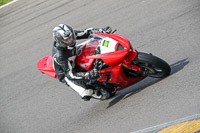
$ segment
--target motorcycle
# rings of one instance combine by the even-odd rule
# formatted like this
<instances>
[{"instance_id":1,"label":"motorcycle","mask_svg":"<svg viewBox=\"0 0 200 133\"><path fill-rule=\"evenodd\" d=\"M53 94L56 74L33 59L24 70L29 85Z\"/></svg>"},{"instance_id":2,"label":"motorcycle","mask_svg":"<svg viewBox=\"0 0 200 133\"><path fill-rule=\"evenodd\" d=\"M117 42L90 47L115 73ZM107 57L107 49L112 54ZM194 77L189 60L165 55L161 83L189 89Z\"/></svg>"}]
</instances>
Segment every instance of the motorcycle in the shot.
<instances>
[{"instance_id":1,"label":"motorcycle","mask_svg":"<svg viewBox=\"0 0 200 133\"><path fill-rule=\"evenodd\" d=\"M124 89L146 78L147 76L157 78L162 78L167 77L170 73L171 69L168 63L158 57L151 54L140 52L133 48L128 39L120 35L113 33L109 34L101 33L95 33L90 35L87 41L77 45L76 49L77 55L76 60L76 64L80 70L85 72L91 70L95 68L98 69L99 77L91 80L85 83L93 88L97 93L97 95L101 95L100 100L104 100L114 96L117 91ZM56 74L53 68L52 61L52 54L39 60L37 67L41 72L46 74L54 78L57 78Z\"/></svg>"}]
</instances>

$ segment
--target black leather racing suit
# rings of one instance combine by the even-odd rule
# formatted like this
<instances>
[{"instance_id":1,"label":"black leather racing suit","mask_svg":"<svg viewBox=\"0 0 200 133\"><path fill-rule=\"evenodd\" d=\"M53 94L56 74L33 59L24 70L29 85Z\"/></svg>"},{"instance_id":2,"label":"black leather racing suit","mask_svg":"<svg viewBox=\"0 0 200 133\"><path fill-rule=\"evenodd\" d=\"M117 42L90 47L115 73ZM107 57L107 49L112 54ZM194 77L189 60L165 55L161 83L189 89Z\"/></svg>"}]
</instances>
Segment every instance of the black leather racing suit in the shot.
<instances>
[{"instance_id":1,"label":"black leather racing suit","mask_svg":"<svg viewBox=\"0 0 200 133\"><path fill-rule=\"evenodd\" d=\"M66 47L67 48L59 47L59 45L55 42L53 43L52 52L52 56L53 66L57 76L58 76L59 81L67 84L65 77L67 77L67 79L71 81L75 84L84 88L88 88L85 86L84 79L85 72L78 72L74 70L76 63L75 65L76 52L76 48ZM74 31L75 33L76 39L87 39L92 32L91 31L92 30L87 30L81 31Z\"/></svg>"}]
</instances>

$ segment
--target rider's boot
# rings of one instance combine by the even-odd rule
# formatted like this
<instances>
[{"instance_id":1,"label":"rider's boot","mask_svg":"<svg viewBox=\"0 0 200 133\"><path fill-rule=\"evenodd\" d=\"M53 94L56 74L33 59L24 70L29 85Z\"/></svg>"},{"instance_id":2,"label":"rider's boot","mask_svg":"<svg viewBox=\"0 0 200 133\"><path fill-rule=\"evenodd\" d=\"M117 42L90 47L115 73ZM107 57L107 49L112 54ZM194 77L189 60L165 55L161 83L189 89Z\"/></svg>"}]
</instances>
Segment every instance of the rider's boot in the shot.
<instances>
[{"instance_id":1,"label":"rider's boot","mask_svg":"<svg viewBox=\"0 0 200 133\"><path fill-rule=\"evenodd\" d=\"M101 99L102 97L101 92L100 94L99 90L93 90L93 92L92 97L96 99Z\"/></svg>"},{"instance_id":2,"label":"rider's boot","mask_svg":"<svg viewBox=\"0 0 200 133\"><path fill-rule=\"evenodd\" d=\"M84 94L81 95L85 95L81 98L85 100L83 101L89 101L91 98L100 99L102 98L102 95L98 92L100 91L90 89L86 89L88 90L85 90Z\"/></svg>"},{"instance_id":3,"label":"rider's boot","mask_svg":"<svg viewBox=\"0 0 200 133\"><path fill-rule=\"evenodd\" d=\"M82 99L86 100L84 101L89 101L94 93L93 89L86 89L78 85L77 85L68 79L67 78L66 76L65 79L68 85L80 95Z\"/></svg>"},{"instance_id":4,"label":"rider's boot","mask_svg":"<svg viewBox=\"0 0 200 133\"><path fill-rule=\"evenodd\" d=\"M81 98L85 100L83 101L89 101L92 97L94 91L91 89L85 89L80 96L83 97Z\"/></svg>"}]
</instances>

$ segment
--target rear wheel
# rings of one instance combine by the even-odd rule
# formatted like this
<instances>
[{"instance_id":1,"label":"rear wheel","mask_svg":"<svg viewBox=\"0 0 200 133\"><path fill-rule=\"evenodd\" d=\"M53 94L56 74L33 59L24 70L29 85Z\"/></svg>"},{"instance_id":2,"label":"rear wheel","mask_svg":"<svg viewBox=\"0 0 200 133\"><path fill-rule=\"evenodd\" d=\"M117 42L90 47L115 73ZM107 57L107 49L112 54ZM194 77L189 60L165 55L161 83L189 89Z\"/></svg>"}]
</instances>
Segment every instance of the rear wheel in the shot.
<instances>
[{"instance_id":1,"label":"rear wheel","mask_svg":"<svg viewBox=\"0 0 200 133\"><path fill-rule=\"evenodd\" d=\"M133 64L142 68L142 71L145 76L148 76L158 78L163 78L169 75L171 71L171 69L168 63L161 59L157 57L152 55L153 54L141 53L143 52L138 52L137 56L136 57L132 62L132 64Z\"/></svg>"}]
</instances>

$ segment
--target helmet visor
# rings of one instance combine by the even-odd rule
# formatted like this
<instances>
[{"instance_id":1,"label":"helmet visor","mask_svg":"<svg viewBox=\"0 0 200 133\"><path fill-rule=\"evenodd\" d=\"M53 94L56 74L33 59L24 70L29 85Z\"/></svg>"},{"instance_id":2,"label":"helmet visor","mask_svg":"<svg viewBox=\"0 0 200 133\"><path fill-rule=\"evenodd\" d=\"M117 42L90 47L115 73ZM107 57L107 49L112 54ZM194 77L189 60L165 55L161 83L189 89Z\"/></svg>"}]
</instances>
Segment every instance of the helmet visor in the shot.
<instances>
[{"instance_id":1,"label":"helmet visor","mask_svg":"<svg viewBox=\"0 0 200 133\"><path fill-rule=\"evenodd\" d=\"M67 39L63 39L62 42L68 45L70 45L73 41L73 39L74 41L73 36L68 37Z\"/></svg>"},{"instance_id":2,"label":"helmet visor","mask_svg":"<svg viewBox=\"0 0 200 133\"><path fill-rule=\"evenodd\" d=\"M61 42L68 46L69 46L74 43L74 36L72 35L66 39L62 39Z\"/></svg>"}]
</instances>

